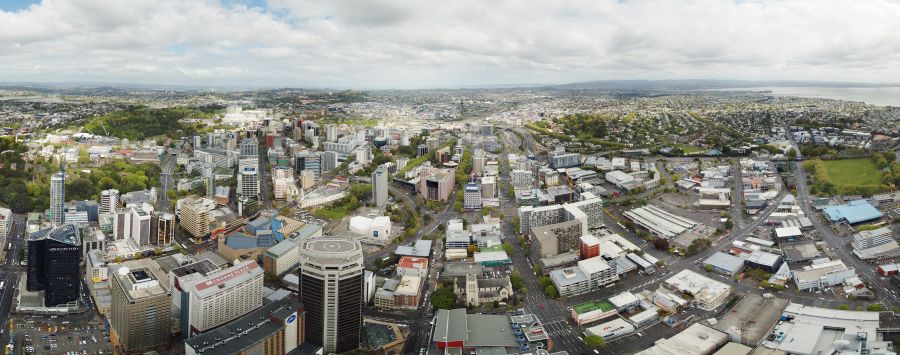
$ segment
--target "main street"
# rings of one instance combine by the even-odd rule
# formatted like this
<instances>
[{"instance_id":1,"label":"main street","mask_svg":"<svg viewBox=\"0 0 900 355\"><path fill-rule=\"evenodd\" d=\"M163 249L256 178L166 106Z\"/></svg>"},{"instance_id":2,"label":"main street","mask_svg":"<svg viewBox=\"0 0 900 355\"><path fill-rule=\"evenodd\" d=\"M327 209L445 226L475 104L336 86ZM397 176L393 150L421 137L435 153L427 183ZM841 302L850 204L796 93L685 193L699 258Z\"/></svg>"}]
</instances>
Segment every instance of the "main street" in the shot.
<instances>
[{"instance_id":1,"label":"main street","mask_svg":"<svg viewBox=\"0 0 900 355\"><path fill-rule=\"evenodd\" d=\"M160 187L157 192L158 204L158 209L162 211L168 211L169 203L168 192L175 184L173 175L176 165L176 160L175 155L166 153L166 154L162 159L161 166L160 179L159 177Z\"/></svg>"},{"instance_id":2,"label":"main street","mask_svg":"<svg viewBox=\"0 0 900 355\"><path fill-rule=\"evenodd\" d=\"M804 170L801 161L795 161L795 181L799 195L798 203L806 216L810 218L820 238L849 266L853 267L862 280L867 283L872 290L876 292L876 299L888 309L900 302L897 294L891 291L891 286L882 281L875 272L875 266L865 262L848 251L847 241L838 235L819 213L812 208Z\"/></svg>"},{"instance_id":3,"label":"main street","mask_svg":"<svg viewBox=\"0 0 900 355\"><path fill-rule=\"evenodd\" d=\"M9 330L8 326L14 297L17 289L20 275L23 269L20 265L19 253L24 246L24 242L26 235L26 224L24 215L13 214L8 222L8 233L5 242L11 246L6 253L6 259L0 267L0 282L4 283L0 291L0 335L3 335L2 339L8 343Z\"/></svg>"},{"instance_id":4,"label":"main street","mask_svg":"<svg viewBox=\"0 0 900 355\"><path fill-rule=\"evenodd\" d=\"M798 204L803 212L812 222L819 236L845 263L853 267L862 280L868 284L872 290L876 292L876 299L888 309L897 304L900 300L890 284L881 280L875 272L875 266L867 263L849 252L845 242L812 206L805 172L803 168L803 155L792 135L788 133L787 137L796 153L795 168L794 172L796 188L798 193ZM786 123L785 128L786 132L790 132L789 127Z\"/></svg>"}]
</instances>

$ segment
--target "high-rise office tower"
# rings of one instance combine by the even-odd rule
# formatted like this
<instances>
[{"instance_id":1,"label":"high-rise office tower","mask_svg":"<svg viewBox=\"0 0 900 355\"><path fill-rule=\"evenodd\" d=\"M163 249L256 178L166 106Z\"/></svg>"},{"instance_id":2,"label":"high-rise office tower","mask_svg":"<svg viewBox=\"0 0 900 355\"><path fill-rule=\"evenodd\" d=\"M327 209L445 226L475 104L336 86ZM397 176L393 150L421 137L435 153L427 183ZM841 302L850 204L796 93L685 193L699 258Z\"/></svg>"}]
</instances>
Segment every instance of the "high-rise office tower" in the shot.
<instances>
[{"instance_id":1,"label":"high-rise office tower","mask_svg":"<svg viewBox=\"0 0 900 355\"><path fill-rule=\"evenodd\" d=\"M51 176L50 197L50 215L49 217L52 224L56 226L61 225L65 222L64 212L65 194L65 173L63 164L61 162L60 167L60 172Z\"/></svg>"},{"instance_id":2,"label":"high-rise office tower","mask_svg":"<svg viewBox=\"0 0 900 355\"><path fill-rule=\"evenodd\" d=\"M111 337L122 351L127 354L167 350L170 344L171 312L172 302L166 274L153 259L142 259L127 261L111 276L111 310L110 319Z\"/></svg>"},{"instance_id":3,"label":"high-rise office tower","mask_svg":"<svg viewBox=\"0 0 900 355\"><path fill-rule=\"evenodd\" d=\"M258 160L254 158L250 159L244 159L240 160L237 185L237 191L239 195L250 198L257 199L260 192L259 179L259 167Z\"/></svg>"},{"instance_id":4,"label":"high-rise office tower","mask_svg":"<svg viewBox=\"0 0 900 355\"><path fill-rule=\"evenodd\" d=\"M386 204L388 197L388 185L389 183L387 167L383 165L381 165L373 172L371 177L372 191L372 202L378 207L382 207Z\"/></svg>"},{"instance_id":5,"label":"high-rise office tower","mask_svg":"<svg viewBox=\"0 0 900 355\"><path fill-rule=\"evenodd\" d=\"M173 239L176 227L176 222L175 215L171 213L161 212L154 212L151 214L150 233L150 238L149 242L152 244L161 245L169 245Z\"/></svg>"},{"instance_id":6,"label":"high-rise office tower","mask_svg":"<svg viewBox=\"0 0 900 355\"><path fill-rule=\"evenodd\" d=\"M33 292L44 291L44 306L55 306L67 304L78 300L81 293L81 270L82 242L78 231L73 224L63 224L52 228L44 229L31 234L27 240L28 258L26 289Z\"/></svg>"},{"instance_id":7,"label":"high-rise office tower","mask_svg":"<svg viewBox=\"0 0 900 355\"><path fill-rule=\"evenodd\" d=\"M101 190L100 212L105 213L114 212L117 207L119 199L119 191L115 189Z\"/></svg>"},{"instance_id":8,"label":"high-rise office tower","mask_svg":"<svg viewBox=\"0 0 900 355\"><path fill-rule=\"evenodd\" d=\"M240 158L253 157L258 157L258 141L253 138L244 138L240 144Z\"/></svg>"},{"instance_id":9,"label":"high-rise office tower","mask_svg":"<svg viewBox=\"0 0 900 355\"><path fill-rule=\"evenodd\" d=\"M344 353L358 348L360 343L360 331L362 319L361 310L363 302L363 256L361 244L354 240L336 237L311 238L302 242L300 248L300 297L307 310L307 341L322 345L325 353Z\"/></svg>"},{"instance_id":10,"label":"high-rise office tower","mask_svg":"<svg viewBox=\"0 0 900 355\"><path fill-rule=\"evenodd\" d=\"M336 142L338 139L338 135L337 126L332 124L326 126L326 141L329 142Z\"/></svg>"},{"instance_id":11,"label":"high-rise office tower","mask_svg":"<svg viewBox=\"0 0 900 355\"><path fill-rule=\"evenodd\" d=\"M295 158L295 172L300 175L305 170L311 171L314 174L315 182L321 181L321 176L323 169L322 155L314 152L305 152L307 153L302 153Z\"/></svg>"}]
</instances>

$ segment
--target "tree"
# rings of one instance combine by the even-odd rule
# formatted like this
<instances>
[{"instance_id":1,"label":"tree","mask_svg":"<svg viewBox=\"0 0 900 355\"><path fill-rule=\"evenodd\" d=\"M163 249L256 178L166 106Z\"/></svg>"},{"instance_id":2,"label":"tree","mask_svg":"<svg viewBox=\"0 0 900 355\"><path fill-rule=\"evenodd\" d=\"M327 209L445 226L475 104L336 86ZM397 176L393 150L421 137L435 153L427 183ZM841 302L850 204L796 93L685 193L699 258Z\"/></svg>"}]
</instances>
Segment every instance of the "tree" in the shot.
<instances>
[{"instance_id":1,"label":"tree","mask_svg":"<svg viewBox=\"0 0 900 355\"><path fill-rule=\"evenodd\" d=\"M668 240L662 238L658 238L653 241L653 243L654 247L658 250L666 250L669 248L669 244Z\"/></svg>"},{"instance_id":2,"label":"tree","mask_svg":"<svg viewBox=\"0 0 900 355\"><path fill-rule=\"evenodd\" d=\"M83 200L90 199L94 192L94 187L92 182L89 178L81 177L80 176L70 180L66 187L66 198L70 200Z\"/></svg>"},{"instance_id":3,"label":"tree","mask_svg":"<svg viewBox=\"0 0 900 355\"><path fill-rule=\"evenodd\" d=\"M709 264L705 264L704 267L707 272L711 272L713 270L713 266Z\"/></svg>"},{"instance_id":4,"label":"tree","mask_svg":"<svg viewBox=\"0 0 900 355\"><path fill-rule=\"evenodd\" d=\"M99 190L117 189L118 188L118 184L114 180L109 177L103 176L105 177L100 178L97 183L96 185Z\"/></svg>"},{"instance_id":5,"label":"tree","mask_svg":"<svg viewBox=\"0 0 900 355\"><path fill-rule=\"evenodd\" d=\"M502 246L504 250L507 254L512 254L513 248L512 244L508 242L504 242L503 241Z\"/></svg>"},{"instance_id":6,"label":"tree","mask_svg":"<svg viewBox=\"0 0 900 355\"><path fill-rule=\"evenodd\" d=\"M549 285L544 288L544 293L549 297L554 298L558 297L558 292L554 285Z\"/></svg>"},{"instance_id":7,"label":"tree","mask_svg":"<svg viewBox=\"0 0 900 355\"><path fill-rule=\"evenodd\" d=\"M596 349L598 350L606 346L605 341L601 336L597 335L591 335L584 338L584 342L586 346L592 349Z\"/></svg>"},{"instance_id":8,"label":"tree","mask_svg":"<svg viewBox=\"0 0 900 355\"><path fill-rule=\"evenodd\" d=\"M542 273L542 269L541 265L536 264L534 265L533 265L532 269L535 274L540 274Z\"/></svg>"},{"instance_id":9,"label":"tree","mask_svg":"<svg viewBox=\"0 0 900 355\"><path fill-rule=\"evenodd\" d=\"M693 241L688 248L687 253L688 256L692 256L710 247L712 242L705 238L700 238Z\"/></svg>"},{"instance_id":10,"label":"tree","mask_svg":"<svg viewBox=\"0 0 900 355\"><path fill-rule=\"evenodd\" d=\"M525 283L523 278L519 272L515 270L510 277L510 281L512 285L513 289L513 290L518 291L525 287Z\"/></svg>"},{"instance_id":11,"label":"tree","mask_svg":"<svg viewBox=\"0 0 900 355\"><path fill-rule=\"evenodd\" d=\"M794 148L790 148L790 149L787 154L788 158L792 159L796 158L797 154L796 150Z\"/></svg>"},{"instance_id":12,"label":"tree","mask_svg":"<svg viewBox=\"0 0 900 355\"><path fill-rule=\"evenodd\" d=\"M547 276L540 276L538 280L540 285L543 287L552 286L552 280Z\"/></svg>"},{"instance_id":13,"label":"tree","mask_svg":"<svg viewBox=\"0 0 900 355\"><path fill-rule=\"evenodd\" d=\"M884 311L884 307L882 304L876 303L872 303L874 304L869 304L867 308L865 309L868 311L875 312L879 312Z\"/></svg>"},{"instance_id":14,"label":"tree","mask_svg":"<svg viewBox=\"0 0 900 355\"><path fill-rule=\"evenodd\" d=\"M439 288L433 293L432 300L432 306L434 310L441 309L449 309L453 308L456 304L456 296L451 287L445 286Z\"/></svg>"},{"instance_id":15,"label":"tree","mask_svg":"<svg viewBox=\"0 0 900 355\"><path fill-rule=\"evenodd\" d=\"M473 244L470 244L467 248L467 253L470 257L474 255L474 253L478 251L478 249L477 245Z\"/></svg>"}]
</instances>

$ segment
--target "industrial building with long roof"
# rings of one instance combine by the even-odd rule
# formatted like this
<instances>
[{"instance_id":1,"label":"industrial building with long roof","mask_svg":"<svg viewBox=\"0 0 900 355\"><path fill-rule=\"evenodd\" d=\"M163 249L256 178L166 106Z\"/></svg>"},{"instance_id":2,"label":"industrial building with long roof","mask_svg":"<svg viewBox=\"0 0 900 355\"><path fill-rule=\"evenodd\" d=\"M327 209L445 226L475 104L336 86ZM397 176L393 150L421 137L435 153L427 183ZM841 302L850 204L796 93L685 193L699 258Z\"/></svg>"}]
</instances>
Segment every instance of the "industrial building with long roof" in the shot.
<instances>
[{"instance_id":1,"label":"industrial building with long roof","mask_svg":"<svg viewBox=\"0 0 900 355\"><path fill-rule=\"evenodd\" d=\"M692 229L698 225L698 222L679 216L655 206L650 205L645 206L633 209L624 213L624 216L628 218L639 226L647 229L652 235L668 239L674 238Z\"/></svg>"}]
</instances>

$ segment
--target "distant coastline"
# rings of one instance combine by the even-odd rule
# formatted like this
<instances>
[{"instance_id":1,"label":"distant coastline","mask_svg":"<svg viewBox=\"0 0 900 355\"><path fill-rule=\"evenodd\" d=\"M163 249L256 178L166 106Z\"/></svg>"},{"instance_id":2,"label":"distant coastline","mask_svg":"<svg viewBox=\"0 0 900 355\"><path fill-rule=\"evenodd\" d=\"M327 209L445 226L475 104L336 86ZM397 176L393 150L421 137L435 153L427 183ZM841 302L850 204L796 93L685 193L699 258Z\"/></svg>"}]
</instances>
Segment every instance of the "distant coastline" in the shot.
<instances>
[{"instance_id":1,"label":"distant coastline","mask_svg":"<svg viewBox=\"0 0 900 355\"><path fill-rule=\"evenodd\" d=\"M862 87L786 87L743 87L733 88L711 89L705 91L735 91L756 92L763 93L775 96L790 96L797 97L830 99L859 102L863 102L874 105L900 107L900 86Z\"/></svg>"}]
</instances>

